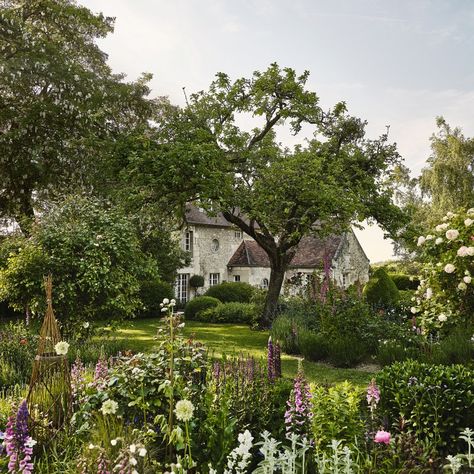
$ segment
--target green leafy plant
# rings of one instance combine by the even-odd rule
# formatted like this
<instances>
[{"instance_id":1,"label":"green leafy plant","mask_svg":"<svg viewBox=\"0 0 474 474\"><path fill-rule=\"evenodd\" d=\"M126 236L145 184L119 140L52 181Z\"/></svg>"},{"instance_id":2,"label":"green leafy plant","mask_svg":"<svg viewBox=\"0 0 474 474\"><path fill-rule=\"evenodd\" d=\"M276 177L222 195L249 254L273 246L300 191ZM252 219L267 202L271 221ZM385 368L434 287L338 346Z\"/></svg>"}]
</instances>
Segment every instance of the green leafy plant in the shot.
<instances>
[{"instance_id":1,"label":"green leafy plant","mask_svg":"<svg viewBox=\"0 0 474 474\"><path fill-rule=\"evenodd\" d=\"M312 391L313 395L312 400L313 410L313 430L314 440L317 451L322 452L327 450L328 446L331 447L331 441L335 439L341 440L349 447L353 446L357 440L362 440L364 431L364 422L361 415L363 399L363 392L361 388L353 385L346 381L331 387L315 386Z\"/></svg>"},{"instance_id":2,"label":"green leafy plant","mask_svg":"<svg viewBox=\"0 0 474 474\"><path fill-rule=\"evenodd\" d=\"M461 365L444 366L428 364L409 360L404 362L400 362L384 368L376 377L381 393L380 407L382 414L386 416L390 425L397 427L401 418L407 433L413 433L421 441L425 440L441 452L445 452L448 446L455 444L460 430L465 425L474 425L474 393L471 389L474 385L474 370Z\"/></svg>"}]
</instances>

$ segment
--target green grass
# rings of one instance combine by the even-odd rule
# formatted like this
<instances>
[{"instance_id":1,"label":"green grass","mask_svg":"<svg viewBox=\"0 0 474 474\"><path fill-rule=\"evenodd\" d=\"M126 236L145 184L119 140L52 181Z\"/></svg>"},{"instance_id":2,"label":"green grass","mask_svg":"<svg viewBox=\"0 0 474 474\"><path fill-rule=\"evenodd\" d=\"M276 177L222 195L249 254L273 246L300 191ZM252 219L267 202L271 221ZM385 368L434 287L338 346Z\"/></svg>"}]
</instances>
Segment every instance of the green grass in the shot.
<instances>
[{"instance_id":1,"label":"green grass","mask_svg":"<svg viewBox=\"0 0 474 474\"><path fill-rule=\"evenodd\" d=\"M222 355L243 354L265 359L268 336L268 331L255 331L244 325L220 324L212 324L188 321L184 327L184 337L192 337L206 345L214 357L222 357ZM143 319L129 322L114 333L115 337L125 345L129 350L144 352L149 351L158 344L157 337L158 319ZM347 380L358 385L367 385L373 375L373 372L351 369L339 369L326 364L304 361L303 365L306 376L310 381L320 383L332 383ZM299 358L283 354L282 359L282 365L283 375L287 377L294 377L297 371Z\"/></svg>"}]
</instances>

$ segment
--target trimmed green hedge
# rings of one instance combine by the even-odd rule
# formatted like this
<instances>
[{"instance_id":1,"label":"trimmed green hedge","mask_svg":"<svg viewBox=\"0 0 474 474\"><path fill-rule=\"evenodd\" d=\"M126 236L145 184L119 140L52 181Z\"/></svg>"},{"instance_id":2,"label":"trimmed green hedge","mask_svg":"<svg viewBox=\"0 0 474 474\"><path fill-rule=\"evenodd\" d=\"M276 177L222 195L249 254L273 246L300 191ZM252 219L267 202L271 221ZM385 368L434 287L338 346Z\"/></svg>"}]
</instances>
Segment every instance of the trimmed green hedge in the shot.
<instances>
[{"instance_id":1,"label":"trimmed green hedge","mask_svg":"<svg viewBox=\"0 0 474 474\"><path fill-rule=\"evenodd\" d=\"M367 300L370 304L388 306L393 306L399 301L399 291L396 285L388 275L383 268L380 268L376 270L371 278L364 288L363 292Z\"/></svg>"},{"instance_id":2,"label":"trimmed green hedge","mask_svg":"<svg viewBox=\"0 0 474 474\"><path fill-rule=\"evenodd\" d=\"M197 313L204 310L217 306L221 304L219 300L215 298L208 296L200 296L194 298L187 303L184 310L184 315L186 320L192 320L196 318Z\"/></svg>"},{"instance_id":3,"label":"trimmed green hedge","mask_svg":"<svg viewBox=\"0 0 474 474\"><path fill-rule=\"evenodd\" d=\"M420 282L419 278L410 275L399 273L388 273L388 275L392 280L395 284L399 290L416 290L418 287Z\"/></svg>"},{"instance_id":4,"label":"trimmed green hedge","mask_svg":"<svg viewBox=\"0 0 474 474\"><path fill-rule=\"evenodd\" d=\"M249 303L254 293L254 288L250 284L242 282L223 282L223 283L210 287L204 295L216 298L223 303L236 302L245 303Z\"/></svg>"},{"instance_id":5,"label":"trimmed green hedge","mask_svg":"<svg viewBox=\"0 0 474 474\"><path fill-rule=\"evenodd\" d=\"M474 369L461 365L435 365L410 360L397 363L383 369L376 377L381 393L380 408L380 415L387 418L389 426L395 427L399 426L400 417L404 418L405 430L412 433L420 440L429 442L441 453L456 452L455 446L457 442L460 431L467 427L474 427Z\"/></svg>"},{"instance_id":6,"label":"trimmed green hedge","mask_svg":"<svg viewBox=\"0 0 474 474\"><path fill-rule=\"evenodd\" d=\"M201 311L196 315L196 319L204 322L215 323L238 323L253 324L257 318L257 311L255 305L248 303L231 302L229 303L223 303L211 308Z\"/></svg>"}]
</instances>

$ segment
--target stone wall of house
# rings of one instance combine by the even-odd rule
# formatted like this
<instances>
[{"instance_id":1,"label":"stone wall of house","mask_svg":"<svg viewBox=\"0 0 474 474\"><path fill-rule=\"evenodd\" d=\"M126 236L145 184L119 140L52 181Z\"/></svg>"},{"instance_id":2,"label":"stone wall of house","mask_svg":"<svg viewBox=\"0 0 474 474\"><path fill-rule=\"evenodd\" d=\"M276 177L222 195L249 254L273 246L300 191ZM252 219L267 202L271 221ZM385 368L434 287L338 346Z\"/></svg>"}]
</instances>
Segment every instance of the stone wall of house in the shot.
<instances>
[{"instance_id":1,"label":"stone wall of house","mask_svg":"<svg viewBox=\"0 0 474 474\"><path fill-rule=\"evenodd\" d=\"M358 281L363 284L367 282L369 278L369 261L358 241L354 233L350 230L344 237L335 259L332 263L332 276L337 285L346 288Z\"/></svg>"},{"instance_id":2,"label":"stone wall of house","mask_svg":"<svg viewBox=\"0 0 474 474\"><path fill-rule=\"evenodd\" d=\"M225 227L197 226L191 225L181 231L181 236L182 248L184 249L186 232L191 231L193 234L192 257L190 265L179 269L178 274L199 275L203 276L205 281L205 287L200 289L200 293L206 292L210 285L210 274L219 274L219 282L228 281L234 281L233 275L228 272L227 265L231 257L235 252L244 238L251 239L247 235L235 228L229 227ZM217 251L212 241L218 241L218 246ZM240 232L240 236L236 235Z\"/></svg>"}]
</instances>

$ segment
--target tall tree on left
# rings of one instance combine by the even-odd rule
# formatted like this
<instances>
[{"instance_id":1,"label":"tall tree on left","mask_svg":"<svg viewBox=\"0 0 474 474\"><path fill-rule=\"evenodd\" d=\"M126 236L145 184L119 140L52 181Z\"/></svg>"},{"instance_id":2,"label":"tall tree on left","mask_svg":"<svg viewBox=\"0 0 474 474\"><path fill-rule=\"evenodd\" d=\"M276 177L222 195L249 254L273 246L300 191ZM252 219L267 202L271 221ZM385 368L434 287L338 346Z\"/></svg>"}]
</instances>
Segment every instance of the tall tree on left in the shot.
<instances>
[{"instance_id":1,"label":"tall tree on left","mask_svg":"<svg viewBox=\"0 0 474 474\"><path fill-rule=\"evenodd\" d=\"M147 128L154 109L154 102L148 99L150 75L144 75L135 82L125 82L123 75L114 75L106 62L108 56L96 45L96 39L104 37L113 31L114 19L95 14L71 0L0 0L0 218L16 220L25 235L29 234L36 207L55 195L80 188L95 193L113 186L118 164L112 159L115 147L125 139Z\"/></svg>"}]
</instances>

